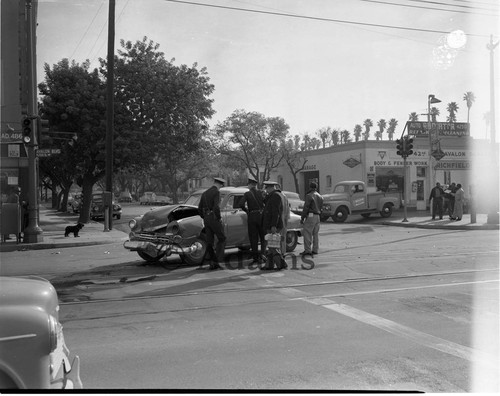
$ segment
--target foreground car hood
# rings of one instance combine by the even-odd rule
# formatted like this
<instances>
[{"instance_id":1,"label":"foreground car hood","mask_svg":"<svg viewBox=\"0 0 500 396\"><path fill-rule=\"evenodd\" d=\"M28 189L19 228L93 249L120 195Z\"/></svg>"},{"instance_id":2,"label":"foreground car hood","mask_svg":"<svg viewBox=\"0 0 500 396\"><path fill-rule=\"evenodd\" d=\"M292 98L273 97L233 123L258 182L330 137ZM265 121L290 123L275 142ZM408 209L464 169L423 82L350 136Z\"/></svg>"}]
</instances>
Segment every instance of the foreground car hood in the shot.
<instances>
[{"instance_id":1,"label":"foreground car hood","mask_svg":"<svg viewBox=\"0 0 500 396\"><path fill-rule=\"evenodd\" d=\"M7 277L0 277L0 307L19 306L27 306L38 307L44 311L58 318L58 301L56 292L52 285L46 280L41 278Z\"/></svg>"}]
</instances>

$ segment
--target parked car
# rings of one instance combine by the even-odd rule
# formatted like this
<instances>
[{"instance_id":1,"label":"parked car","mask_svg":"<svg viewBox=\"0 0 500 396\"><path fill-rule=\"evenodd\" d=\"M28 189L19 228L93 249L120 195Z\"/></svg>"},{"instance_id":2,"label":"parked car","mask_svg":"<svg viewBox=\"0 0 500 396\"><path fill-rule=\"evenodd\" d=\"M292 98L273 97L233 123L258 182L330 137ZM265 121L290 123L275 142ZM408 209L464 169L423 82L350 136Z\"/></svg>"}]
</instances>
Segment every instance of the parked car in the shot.
<instances>
[{"instance_id":1,"label":"parked car","mask_svg":"<svg viewBox=\"0 0 500 396\"><path fill-rule=\"evenodd\" d=\"M304 201L300 199L299 194L294 192L286 191L282 191L283 193L287 198L290 206L290 210L294 213L298 215L301 215L304 207Z\"/></svg>"},{"instance_id":2,"label":"parked car","mask_svg":"<svg viewBox=\"0 0 500 396\"><path fill-rule=\"evenodd\" d=\"M163 192L157 192L156 195L155 204L160 205L168 205L173 204L173 200L167 194Z\"/></svg>"},{"instance_id":3,"label":"parked car","mask_svg":"<svg viewBox=\"0 0 500 396\"><path fill-rule=\"evenodd\" d=\"M206 249L206 244L203 220L198 213L198 205L204 190L198 190L189 197L184 204L172 205L154 209L130 221L129 225L131 229L128 240L123 244L126 249L137 252L140 257L147 261L153 262L172 254L179 254L182 260L189 264L202 264ZM222 221L227 238L226 243L226 248L238 248L246 250L250 248L247 229L247 214L239 208L239 203L248 188L225 187L220 189ZM287 252L293 251L297 245L301 232L300 217L292 213L288 224L287 241Z\"/></svg>"},{"instance_id":4,"label":"parked car","mask_svg":"<svg viewBox=\"0 0 500 396\"><path fill-rule=\"evenodd\" d=\"M144 192L144 193L139 199L139 203L142 205L151 205L155 203L156 201L156 194L153 192Z\"/></svg>"},{"instance_id":5,"label":"parked car","mask_svg":"<svg viewBox=\"0 0 500 396\"><path fill-rule=\"evenodd\" d=\"M119 202L128 202L128 203L132 202L132 195L127 191L123 191L119 194L118 201Z\"/></svg>"},{"instance_id":6,"label":"parked car","mask_svg":"<svg viewBox=\"0 0 500 396\"><path fill-rule=\"evenodd\" d=\"M70 361L70 353L65 343L62 326L59 320L59 305L56 291L50 282L42 278L36 277L0 277L0 389L82 389L82 383L80 377L80 364L79 357L75 356Z\"/></svg>"},{"instance_id":7,"label":"parked car","mask_svg":"<svg viewBox=\"0 0 500 396\"><path fill-rule=\"evenodd\" d=\"M92 195L92 199L90 215L91 220L96 220L104 218L104 208L103 193L95 193ZM113 209L112 210L112 216L117 219L121 219L122 210L121 206L113 201L112 204Z\"/></svg>"}]
</instances>

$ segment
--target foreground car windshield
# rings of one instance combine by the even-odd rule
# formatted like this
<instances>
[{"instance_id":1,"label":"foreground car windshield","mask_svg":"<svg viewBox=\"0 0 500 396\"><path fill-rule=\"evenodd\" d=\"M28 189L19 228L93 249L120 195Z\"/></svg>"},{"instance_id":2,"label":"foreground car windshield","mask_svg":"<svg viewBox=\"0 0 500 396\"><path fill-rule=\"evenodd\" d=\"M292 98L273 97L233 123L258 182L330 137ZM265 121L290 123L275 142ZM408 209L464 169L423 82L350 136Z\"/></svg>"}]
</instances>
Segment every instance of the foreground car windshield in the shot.
<instances>
[{"instance_id":1,"label":"foreground car windshield","mask_svg":"<svg viewBox=\"0 0 500 396\"><path fill-rule=\"evenodd\" d=\"M192 195L188 197L186 201L183 203L187 205L198 206L201 199L202 194L195 194L197 195ZM226 194L221 194L220 197L221 201L223 201Z\"/></svg>"}]
</instances>

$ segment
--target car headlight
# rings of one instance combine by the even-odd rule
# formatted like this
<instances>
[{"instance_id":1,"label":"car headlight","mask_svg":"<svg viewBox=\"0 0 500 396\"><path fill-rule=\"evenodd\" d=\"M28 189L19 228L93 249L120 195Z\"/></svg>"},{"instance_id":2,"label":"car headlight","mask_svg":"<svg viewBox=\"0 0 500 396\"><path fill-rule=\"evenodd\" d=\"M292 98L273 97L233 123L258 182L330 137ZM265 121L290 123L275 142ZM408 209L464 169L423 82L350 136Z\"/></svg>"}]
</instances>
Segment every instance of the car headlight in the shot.
<instances>
[{"instance_id":1,"label":"car headlight","mask_svg":"<svg viewBox=\"0 0 500 396\"><path fill-rule=\"evenodd\" d=\"M52 352L57 348L58 342L58 335L59 325L57 321L53 316L49 316L49 342L50 352Z\"/></svg>"},{"instance_id":2,"label":"car headlight","mask_svg":"<svg viewBox=\"0 0 500 396\"><path fill-rule=\"evenodd\" d=\"M131 230L134 230L137 226L137 221L135 219L131 219L133 220L130 220L128 224Z\"/></svg>"},{"instance_id":3,"label":"car headlight","mask_svg":"<svg viewBox=\"0 0 500 396\"><path fill-rule=\"evenodd\" d=\"M331 205L327 204L325 205L323 205L323 210L327 211L331 211Z\"/></svg>"}]
</instances>

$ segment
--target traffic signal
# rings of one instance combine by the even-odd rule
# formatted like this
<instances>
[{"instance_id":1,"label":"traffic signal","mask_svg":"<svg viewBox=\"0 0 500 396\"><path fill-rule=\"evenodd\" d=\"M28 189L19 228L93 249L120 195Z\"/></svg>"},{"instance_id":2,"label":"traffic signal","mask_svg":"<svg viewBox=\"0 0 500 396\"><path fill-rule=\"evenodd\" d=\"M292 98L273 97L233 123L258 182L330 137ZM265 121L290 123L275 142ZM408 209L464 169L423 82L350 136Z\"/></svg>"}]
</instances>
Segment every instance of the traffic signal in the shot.
<instances>
[{"instance_id":1,"label":"traffic signal","mask_svg":"<svg viewBox=\"0 0 500 396\"><path fill-rule=\"evenodd\" d=\"M407 136L406 137L406 142L405 147L406 155L409 156L413 154L413 139Z\"/></svg>"},{"instance_id":2,"label":"traffic signal","mask_svg":"<svg viewBox=\"0 0 500 396\"><path fill-rule=\"evenodd\" d=\"M397 146L396 145L397 151L397 155L403 156L404 158L405 154L405 143L404 139L398 139L396 140Z\"/></svg>"},{"instance_id":3,"label":"traffic signal","mask_svg":"<svg viewBox=\"0 0 500 396\"><path fill-rule=\"evenodd\" d=\"M22 137L23 143L28 144L31 142L32 138L32 130L33 128L32 121L33 120L28 117L24 117L21 123L22 125Z\"/></svg>"},{"instance_id":4,"label":"traffic signal","mask_svg":"<svg viewBox=\"0 0 500 396\"><path fill-rule=\"evenodd\" d=\"M50 146L52 142L52 140L50 136L49 135L50 130L49 129L49 121L45 119L39 118L37 120L37 130L38 142L39 146Z\"/></svg>"}]
</instances>

